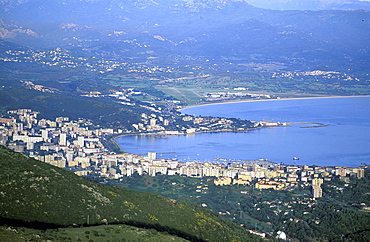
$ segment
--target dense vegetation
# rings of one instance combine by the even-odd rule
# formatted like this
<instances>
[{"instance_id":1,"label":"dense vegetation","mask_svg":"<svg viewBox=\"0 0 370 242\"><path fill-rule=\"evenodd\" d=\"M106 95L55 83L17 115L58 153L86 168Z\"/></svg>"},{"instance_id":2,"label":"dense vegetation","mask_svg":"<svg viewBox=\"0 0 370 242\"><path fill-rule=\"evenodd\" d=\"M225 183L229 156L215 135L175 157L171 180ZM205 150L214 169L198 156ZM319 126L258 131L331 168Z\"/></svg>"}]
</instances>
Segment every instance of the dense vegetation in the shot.
<instances>
[{"instance_id":1,"label":"dense vegetation","mask_svg":"<svg viewBox=\"0 0 370 242\"><path fill-rule=\"evenodd\" d=\"M179 242L190 241L183 238L163 232L159 232L154 229L145 229L127 225L120 224L118 225L105 225L85 227L74 227L51 229L39 229L23 227L9 226L0 226L0 241L5 242L43 241L83 241L87 242L96 241L124 241L159 242L168 241Z\"/></svg>"},{"instance_id":2,"label":"dense vegetation","mask_svg":"<svg viewBox=\"0 0 370 242\"><path fill-rule=\"evenodd\" d=\"M370 201L370 193L369 189L370 183L370 176L368 171L364 178L359 180L360 179L351 179L351 181L347 186L345 181L338 179L338 178L333 180L332 183L324 183L323 192L332 198L337 200L341 203L346 204L354 204L352 205L360 204L367 201ZM336 187L345 187L348 189L336 189Z\"/></svg>"},{"instance_id":3,"label":"dense vegetation","mask_svg":"<svg viewBox=\"0 0 370 242\"><path fill-rule=\"evenodd\" d=\"M51 228L69 226L112 224L124 224L166 232L187 239L195 241L258 241L259 239L251 235L238 225L208 210L195 205L190 205L149 192L141 192L103 185L77 176L70 172L32 159L1 146L0 151L0 208L1 221L9 225L28 226L39 228Z\"/></svg>"},{"instance_id":4,"label":"dense vegetation","mask_svg":"<svg viewBox=\"0 0 370 242\"><path fill-rule=\"evenodd\" d=\"M368 241L370 230L369 220L370 214L364 210L360 203L369 201L370 191L370 177L367 172L365 179L351 178L349 185L336 178L332 181L323 183L324 197L316 200L312 199L310 186L300 186L293 190L284 190L280 191L255 189L251 186L234 185L230 186L215 186L213 182L214 178L192 178L177 176L158 176L152 177L135 175L123 178L122 181L112 180L107 184L144 191L152 191L182 201L199 205L204 204L210 209L221 214L225 217L250 229L266 232L271 235L280 230L285 232L290 238L302 241L339 241L345 239L352 241Z\"/></svg>"}]
</instances>

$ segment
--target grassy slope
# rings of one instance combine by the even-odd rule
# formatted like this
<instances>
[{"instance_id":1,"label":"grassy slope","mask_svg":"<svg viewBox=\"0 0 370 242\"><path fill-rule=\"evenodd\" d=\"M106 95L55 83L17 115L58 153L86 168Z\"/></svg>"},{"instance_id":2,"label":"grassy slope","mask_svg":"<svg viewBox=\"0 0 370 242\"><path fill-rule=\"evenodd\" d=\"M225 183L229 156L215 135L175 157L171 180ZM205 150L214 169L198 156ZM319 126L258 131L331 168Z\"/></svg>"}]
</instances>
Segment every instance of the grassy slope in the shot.
<instances>
[{"instance_id":1,"label":"grassy slope","mask_svg":"<svg viewBox=\"0 0 370 242\"><path fill-rule=\"evenodd\" d=\"M5 242L43 241L98 241L130 241L153 242L161 242L166 241L179 242L190 241L167 233L160 233L153 229L146 229L125 225L102 225L100 226L83 227L73 228L41 229L37 229L22 227L4 226L0 226L0 241Z\"/></svg>"},{"instance_id":2,"label":"grassy slope","mask_svg":"<svg viewBox=\"0 0 370 242\"><path fill-rule=\"evenodd\" d=\"M3 221L9 224L45 227L45 226L96 225L110 223L123 223L135 226L154 229L174 234L187 239L201 241L252 241L256 238L237 225L205 209L166 198L153 193L132 191L114 187L105 186L77 176L70 172L35 160L0 146L0 216ZM19 223L22 221L27 224Z\"/></svg>"}]
</instances>

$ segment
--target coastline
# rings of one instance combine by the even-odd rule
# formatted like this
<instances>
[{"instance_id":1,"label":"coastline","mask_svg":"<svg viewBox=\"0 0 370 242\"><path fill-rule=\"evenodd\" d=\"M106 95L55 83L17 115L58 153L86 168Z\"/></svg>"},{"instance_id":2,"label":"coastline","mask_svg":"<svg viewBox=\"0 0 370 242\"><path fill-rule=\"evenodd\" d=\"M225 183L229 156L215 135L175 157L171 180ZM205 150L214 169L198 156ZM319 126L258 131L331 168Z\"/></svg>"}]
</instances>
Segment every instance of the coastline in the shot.
<instances>
[{"instance_id":1,"label":"coastline","mask_svg":"<svg viewBox=\"0 0 370 242\"><path fill-rule=\"evenodd\" d=\"M173 135L169 134L153 133L125 133L127 134L122 134L114 135L110 136L108 143L110 144L108 144L112 151L113 151L118 154L129 153L122 149L122 148L118 143L116 140L122 137L127 136L134 135L153 136L160 136L158 135L170 136L189 135L189 134L184 133ZM245 133L246 133L254 129L248 129L250 130L241 131L225 130L220 130L208 131L196 132L190 134L192 135L204 133L211 133L226 132ZM116 150L113 150L111 146L111 145L117 148ZM260 128L255 128L255 129L259 129Z\"/></svg>"},{"instance_id":2,"label":"coastline","mask_svg":"<svg viewBox=\"0 0 370 242\"><path fill-rule=\"evenodd\" d=\"M273 101L296 100L300 100L317 99L338 98L342 98L365 97L370 97L370 95L354 95L352 96L322 96L316 97L318 96L302 97L291 97L283 98L269 99L237 100L232 100L210 103L201 103L197 105L187 106L178 110L181 111L189 108L205 106L225 104L239 103L267 101ZM159 135L154 133L125 133L123 134L112 135L109 139L109 143L118 148L116 154L128 153L118 144L117 139L124 136L135 135ZM327 126L327 125L317 123L307 122L300 122L303 124L310 124L312 125L302 126L302 128L313 128ZM217 131L213 131L199 132L193 133L195 134L211 132L231 132L231 130L221 130ZM242 131L246 133L249 131L254 129ZM181 135L187 135L185 134L178 134ZM262 128L264 127L259 127Z\"/></svg>"},{"instance_id":3,"label":"coastline","mask_svg":"<svg viewBox=\"0 0 370 242\"><path fill-rule=\"evenodd\" d=\"M351 96L317 96L297 97L286 97L282 98L266 99L257 99L237 100L230 100L220 101L209 103L198 103L200 104L186 106L178 110L182 111L186 109L197 107L215 105L228 104L237 103L254 102L271 101L275 101L294 100L298 100L317 99L338 98L345 98L364 97L370 97L370 95L355 95Z\"/></svg>"},{"instance_id":4,"label":"coastline","mask_svg":"<svg viewBox=\"0 0 370 242\"><path fill-rule=\"evenodd\" d=\"M130 135L132 134L120 134L114 135L114 134L107 138L107 145L109 146L110 150L116 153L116 154L120 154L127 153L126 151L122 149L122 148L118 143L116 140L121 137Z\"/></svg>"}]
</instances>

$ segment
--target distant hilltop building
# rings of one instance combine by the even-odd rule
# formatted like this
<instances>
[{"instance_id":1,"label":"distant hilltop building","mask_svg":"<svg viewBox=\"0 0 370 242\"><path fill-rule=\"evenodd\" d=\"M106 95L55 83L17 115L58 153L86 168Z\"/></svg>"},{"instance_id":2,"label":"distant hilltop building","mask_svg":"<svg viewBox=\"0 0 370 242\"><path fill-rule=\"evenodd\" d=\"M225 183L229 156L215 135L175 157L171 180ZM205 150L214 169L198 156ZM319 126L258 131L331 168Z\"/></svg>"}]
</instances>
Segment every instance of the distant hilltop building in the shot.
<instances>
[{"instance_id":1,"label":"distant hilltop building","mask_svg":"<svg viewBox=\"0 0 370 242\"><path fill-rule=\"evenodd\" d=\"M322 188L320 186L314 185L312 187L313 198L321 198L322 196Z\"/></svg>"},{"instance_id":2,"label":"distant hilltop building","mask_svg":"<svg viewBox=\"0 0 370 242\"><path fill-rule=\"evenodd\" d=\"M312 180L312 190L313 198L321 198L322 196L322 191L321 184L323 184L323 179L322 179L317 178Z\"/></svg>"},{"instance_id":3,"label":"distant hilltop building","mask_svg":"<svg viewBox=\"0 0 370 242\"><path fill-rule=\"evenodd\" d=\"M317 179L313 179L312 181L312 185L315 186L319 186L320 187L322 183L323 185L323 179L315 178Z\"/></svg>"}]
</instances>

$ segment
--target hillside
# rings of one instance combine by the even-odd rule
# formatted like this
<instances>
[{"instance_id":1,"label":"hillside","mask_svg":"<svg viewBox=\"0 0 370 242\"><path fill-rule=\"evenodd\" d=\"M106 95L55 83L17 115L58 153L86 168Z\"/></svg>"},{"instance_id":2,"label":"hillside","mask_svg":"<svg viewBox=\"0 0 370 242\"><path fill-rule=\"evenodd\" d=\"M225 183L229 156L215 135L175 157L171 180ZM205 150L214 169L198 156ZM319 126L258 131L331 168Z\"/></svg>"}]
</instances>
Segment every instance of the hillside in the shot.
<instances>
[{"instance_id":1,"label":"hillside","mask_svg":"<svg viewBox=\"0 0 370 242\"><path fill-rule=\"evenodd\" d=\"M90 241L129 241L152 242L161 242L166 241L179 242L190 241L164 232L158 232L153 229L147 229L126 225L119 225L106 225L83 227L48 229L36 229L23 227L7 226L0 226L0 241L5 242L43 241L82 241L86 242Z\"/></svg>"},{"instance_id":2,"label":"hillside","mask_svg":"<svg viewBox=\"0 0 370 242\"><path fill-rule=\"evenodd\" d=\"M227 220L212 212L194 205L189 205L152 193L140 192L102 185L78 176L68 171L37 161L22 154L16 153L0 145L0 216L2 223L7 225L40 228L53 228L71 226L86 226L106 224L124 224L144 228L149 228L158 231L164 231L192 241L259 241L259 239L251 235L241 227Z\"/></svg>"},{"instance_id":3,"label":"hillside","mask_svg":"<svg viewBox=\"0 0 370 242\"><path fill-rule=\"evenodd\" d=\"M48 119L54 119L61 116L66 116L76 120L79 118L92 119L97 124L106 127L120 128L121 127L132 128L132 123L139 122L139 115L146 110L121 105L105 99L90 99L85 97L62 94L58 94L48 93L27 89L23 87L13 87L0 89L0 102L1 104L0 111L4 111L20 108L29 108L41 112L42 117Z\"/></svg>"}]
</instances>

